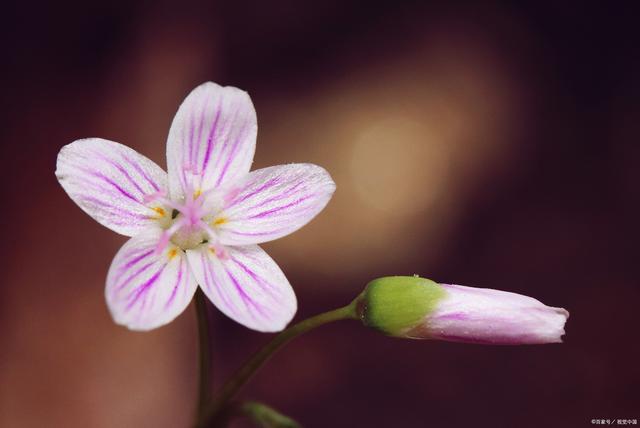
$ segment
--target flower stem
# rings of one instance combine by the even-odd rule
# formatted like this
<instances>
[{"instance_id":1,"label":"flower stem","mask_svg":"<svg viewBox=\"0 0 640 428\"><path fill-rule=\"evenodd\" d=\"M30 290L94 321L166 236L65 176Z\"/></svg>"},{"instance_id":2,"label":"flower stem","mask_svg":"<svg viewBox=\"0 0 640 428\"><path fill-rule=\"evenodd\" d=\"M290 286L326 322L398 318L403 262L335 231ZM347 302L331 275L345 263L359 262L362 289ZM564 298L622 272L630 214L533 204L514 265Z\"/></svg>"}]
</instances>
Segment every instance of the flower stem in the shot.
<instances>
[{"instance_id":1,"label":"flower stem","mask_svg":"<svg viewBox=\"0 0 640 428\"><path fill-rule=\"evenodd\" d=\"M254 374L273 354L290 341L304 333L322 325L335 321L347 319L357 319L356 306L356 299L349 305L316 315L291 326L281 332L245 362L223 386L215 399L202 415L197 428L203 428L212 426L222 418L228 404Z\"/></svg>"},{"instance_id":2,"label":"flower stem","mask_svg":"<svg viewBox=\"0 0 640 428\"><path fill-rule=\"evenodd\" d=\"M211 356L209 323L207 311L207 299L202 291L198 289L195 296L195 304L198 328L199 342L199 373L198 403L196 420L200 420L211 397Z\"/></svg>"}]
</instances>

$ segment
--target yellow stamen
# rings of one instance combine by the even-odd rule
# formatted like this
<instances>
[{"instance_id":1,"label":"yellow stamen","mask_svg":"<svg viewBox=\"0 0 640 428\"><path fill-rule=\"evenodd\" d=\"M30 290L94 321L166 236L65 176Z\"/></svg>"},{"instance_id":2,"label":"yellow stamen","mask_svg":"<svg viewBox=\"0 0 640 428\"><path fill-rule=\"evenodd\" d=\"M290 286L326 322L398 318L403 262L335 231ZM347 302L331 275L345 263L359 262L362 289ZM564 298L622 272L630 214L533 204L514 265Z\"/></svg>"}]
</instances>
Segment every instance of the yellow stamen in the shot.
<instances>
[{"instance_id":1,"label":"yellow stamen","mask_svg":"<svg viewBox=\"0 0 640 428\"><path fill-rule=\"evenodd\" d=\"M169 250L168 255L169 260L172 260L177 254L177 249L175 248L171 248L173 249Z\"/></svg>"},{"instance_id":2,"label":"yellow stamen","mask_svg":"<svg viewBox=\"0 0 640 428\"><path fill-rule=\"evenodd\" d=\"M151 210L155 211L158 214L156 215L151 215L147 216L147 218L157 220L161 219L166 215L166 211L163 208L159 207L151 207Z\"/></svg>"},{"instance_id":3,"label":"yellow stamen","mask_svg":"<svg viewBox=\"0 0 640 428\"><path fill-rule=\"evenodd\" d=\"M199 189L195 191L193 195L193 198L196 199L202 194L202 191L203 190Z\"/></svg>"},{"instance_id":4,"label":"yellow stamen","mask_svg":"<svg viewBox=\"0 0 640 428\"><path fill-rule=\"evenodd\" d=\"M216 255L216 251L214 247L209 247L209 251L215 256Z\"/></svg>"},{"instance_id":5,"label":"yellow stamen","mask_svg":"<svg viewBox=\"0 0 640 428\"><path fill-rule=\"evenodd\" d=\"M226 223L227 221L227 219L223 217L218 217L220 218L215 219L213 223L213 226L219 226Z\"/></svg>"}]
</instances>

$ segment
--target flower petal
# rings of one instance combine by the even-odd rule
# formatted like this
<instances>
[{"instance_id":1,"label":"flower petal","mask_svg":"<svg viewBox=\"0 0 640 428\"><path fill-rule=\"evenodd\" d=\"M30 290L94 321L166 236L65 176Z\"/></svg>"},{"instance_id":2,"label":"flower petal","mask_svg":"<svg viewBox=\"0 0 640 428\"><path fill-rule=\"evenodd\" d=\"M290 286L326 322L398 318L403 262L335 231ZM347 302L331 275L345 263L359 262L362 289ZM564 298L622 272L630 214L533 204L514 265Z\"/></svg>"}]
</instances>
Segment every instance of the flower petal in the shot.
<instances>
[{"instance_id":1,"label":"flower petal","mask_svg":"<svg viewBox=\"0 0 640 428\"><path fill-rule=\"evenodd\" d=\"M326 170L314 164L291 164L265 168L251 172L244 182L226 193L223 211L212 221L219 234L220 242L226 245L244 245L266 242L289 234L302 227L310 221L325 207L335 190L335 184Z\"/></svg>"},{"instance_id":2,"label":"flower petal","mask_svg":"<svg viewBox=\"0 0 640 428\"><path fill-rule=\"evenodd\" d=\"M146 197L167 190L167 174L152 161L128 147L118 143L96 138L91 138L76 141L63 147L60 151L57 160L56 176L62 186L72 199L88 214L100 223L118 233L128 236L133 236L152 223L158 214L147 204Z\"/></svg>"},{"instance_id":3,"label":"flower petal","mask_svg":"<svg viewBox=\"0 0 640 428\"><path fill-rule=\"evenodd\" d=\"M288 281L278 266L260 247L254 245L242 247L218 247L214 248L205 246L192 250L187 250L187 256L192 270L205 294L225 314L236 321L252 329L265 332L280 331L285 327L295 314L297 307L296 297Z\"/></svg>"},{"instance_id":4,"label":"flower petal","mask_svg":"<svg viewBox=\"0 0 640 428\"><path fill-rule=\"evenodd\" d=\"M440 301L433 312L426 317L424 324L413 330L409 337L427 337L435 339L470 343L515 345L526 344L560 343L565 332L564 327L570 313L563 308L549 307L538 300L527 296L505 291L448 284L441 284L447 295Z\"/></svg>"},{"instance_id":5,"label":"flower petal","mask_svg":"<svg viewBox=\"0 0 640 428\"><path fill-rule=\"evenodd\" d=\"M205 191L230 182L248 173L254 156L257 130L257 122L255 110L248 93L234 87L223 87L208 81L194 89L180 106L170 129L167 145L167 157L170 192L173 199L178 199L187 193Z\"/></svg>"},{"instance_id":6,"label":"flower petal","mask_svg":"<svg viewBox=\"0 0 640 428\"><path fill-rule=\"evenodd\" d=\"M183 312L191 300L197 287L196 279L190 270L185 253L171 243L159 253L157 247L161 232L160 228L149 230L127 241L115 256L108 273L105 293L108 306L115 322L131 329L145 331L167 324Z\"/></svg>"}]
</instances>

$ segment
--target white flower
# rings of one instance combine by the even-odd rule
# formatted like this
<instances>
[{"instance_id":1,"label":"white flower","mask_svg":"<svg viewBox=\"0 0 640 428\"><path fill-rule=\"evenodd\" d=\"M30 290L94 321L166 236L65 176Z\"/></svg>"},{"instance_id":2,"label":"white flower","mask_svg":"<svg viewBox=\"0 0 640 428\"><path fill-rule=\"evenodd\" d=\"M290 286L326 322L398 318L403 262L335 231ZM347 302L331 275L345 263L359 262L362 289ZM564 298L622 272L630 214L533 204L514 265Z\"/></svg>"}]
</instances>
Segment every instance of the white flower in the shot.
<instances>
[{"instance_id":1,"label":"white flower","mask_svg":"<svg viewBox=\"0 0 640 428\"><path fill-rule=\"evenodd\" d=\"M255 150L257 123L255 110L248 94L234 87L225 87L209 82L194 89L180 106L170 129L167 144L168 174L146 157L121 144L97 138L78 140L62 148L58 156L56 176L70 197L88 214L103 225L118 233L131 237L116 254L108 273L105 293L108 306L115 322L134 330L149 330L170 322L186 308L199 285L210 300L229 317L250 328L261 331L280 331L293 318L297 306L294 292L278 265L257 245L290 234L307 223L325 207L335 190L335 184L323 168L310 164L279 165L249 172Z\"/></svg>"}]
</instances>

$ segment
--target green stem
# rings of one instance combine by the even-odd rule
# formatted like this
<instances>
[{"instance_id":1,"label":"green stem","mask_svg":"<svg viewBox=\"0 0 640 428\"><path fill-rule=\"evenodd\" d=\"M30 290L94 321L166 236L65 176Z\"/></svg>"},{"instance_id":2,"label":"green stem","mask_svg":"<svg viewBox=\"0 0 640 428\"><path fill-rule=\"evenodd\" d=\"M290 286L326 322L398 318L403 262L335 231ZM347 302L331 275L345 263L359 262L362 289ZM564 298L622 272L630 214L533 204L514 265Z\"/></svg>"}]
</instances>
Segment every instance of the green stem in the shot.
<instances>
[{"instance_id":1,"label":"green stem","mask_svg":"<svg viewBox=\"0 0 640 428\"><path fill-rule=\"evenodd\" d=\"M209 323L207 313L207 299L202 291L198 289L195 296L195 304L198 327L199 343L199 377L198 400L198 405L197 409L196 420L200 420L211 397L211 390L210 386L211 378L211 357Z\"/></svg>"},{"instance_id":2,"label":"green stem","mask_svg":"<svg viewBox=\"0 0 640 428\"><path fill-rule=\"evenodd\" d=\"M208 427L221 418L228 404L254 374L273 354L290 341L304 333L322 325L335 321L346 319L357 319L356 306L356 299L349 305L317 315L302 321L282 331L241 366L229 380L225 383L214 401L206 410L197 427L202 428Z\"/></svg>"}]
</instances>

